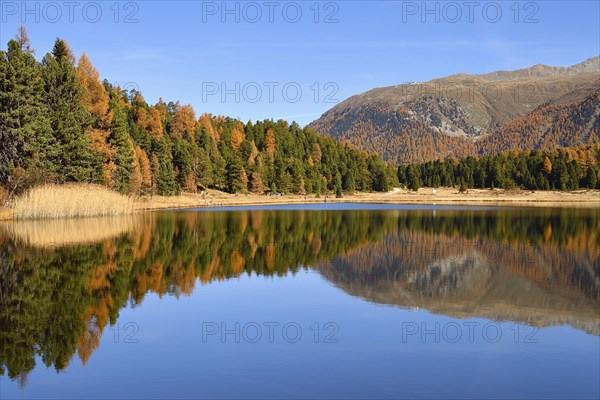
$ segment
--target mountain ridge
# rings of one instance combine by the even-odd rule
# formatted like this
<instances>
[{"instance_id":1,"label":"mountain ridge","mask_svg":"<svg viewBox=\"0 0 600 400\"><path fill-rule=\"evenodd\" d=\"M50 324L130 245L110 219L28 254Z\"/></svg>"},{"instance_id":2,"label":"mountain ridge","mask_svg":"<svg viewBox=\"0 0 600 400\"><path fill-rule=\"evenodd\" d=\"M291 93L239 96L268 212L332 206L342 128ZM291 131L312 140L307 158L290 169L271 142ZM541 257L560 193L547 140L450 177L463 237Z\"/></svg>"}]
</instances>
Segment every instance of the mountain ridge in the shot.
<instances>
[{"instance_id":1,"label":"mountain ridge","mask_svg":"<svg viewBox=\"0 0 600 400\"><path fill-rule=\"evenodd\" d=\"M556 75L560 76L571 75L582 73L600 72L600 56L591 57L581 62L567 67L561 66L551 66L544 64L536 64L532 66L515 70L501 70L483 74L474 74L462 73L454 75L455 76L465 75L478 77L482 79L493 80L499 80L512 79L520 77L528 78L543 77L551 75Z\"/></svg>"},{"instance_id":2,"label":"mountain ridge","mask_svg":"<svg viewBox=\"0 0 600 400\"><path fill-rule=\"evenodd\" d=\"M524 150L524 147L514 146L511 142L533 142L529 137L520 138L514 130L508 139L501 133L506 124L532 115L532 123L540 118L534 114L540 106L550 102L554 107L576 108L591 97L593 101L592 108L600 108L596 93L600 87L600 57L594 57L568 67L552 67L539 64L531 67L513 71L498 71L480 75L458 74L425 82L415 82L373 89L353 96L333 107L309 125L319 134L346 141L365 150L378 152L389 162L420 162L438 158L456 157L489 153L489 149L481 147L491 140L482 140L492 135L499 135L509 141L495 148L512 148ZM587 142L569 141L562 137L555 138L554 142L572 145L586 144L591 139L596 140L600 125L600 119L596 112L586 114L588 119L579 122L584 126L591 126L591 135L585 135ZM537 126L538 136L545 137L553 124ZM554 145L541 141L538 148L549 149ZM568 117L557 111L563 120Z\"/></svg>"}]
</instances>

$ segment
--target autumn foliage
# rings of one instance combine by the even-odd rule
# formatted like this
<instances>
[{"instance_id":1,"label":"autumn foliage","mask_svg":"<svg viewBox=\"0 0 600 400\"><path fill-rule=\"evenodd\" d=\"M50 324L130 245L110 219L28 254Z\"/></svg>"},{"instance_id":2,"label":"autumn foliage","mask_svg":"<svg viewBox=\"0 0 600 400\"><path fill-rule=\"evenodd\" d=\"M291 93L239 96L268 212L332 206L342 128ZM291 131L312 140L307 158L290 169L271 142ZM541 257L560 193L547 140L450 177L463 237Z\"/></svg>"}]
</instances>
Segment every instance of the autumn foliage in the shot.
<instances>
[{"instance_id":1,"label":"autumn foliage","mask_svg":"<svg viewBox=\"0 0 600 400\"><path fill-rule=\"evenodd\" d=\"M9 52L0 51L0 76L11 83L3 86L0 101L0 128L6 133L0 153L0 183L10 195L22 193L32 186L48 183L91 183L104 185L121 193L134 196L159 195L175 195L183 191L196 192L211 188L236 193L252 192L311 193L336 193L377 190L386 190L397 183L395 168L384 163L377 155L364 153L349 145L318 136L309 129L281 120L243 123L238 120L204 113L198 116L192 106L160 100L154 105L148 104L138 90L128 91L100 80L100 76L85 53L76 61L65 41L58 39L53 50L40 63L32 56L28 42L9 41ZM21 102L28 107L14 107ZM19 117L24 111L28 113L26 117Z\"/></svg>"}]
</instances>

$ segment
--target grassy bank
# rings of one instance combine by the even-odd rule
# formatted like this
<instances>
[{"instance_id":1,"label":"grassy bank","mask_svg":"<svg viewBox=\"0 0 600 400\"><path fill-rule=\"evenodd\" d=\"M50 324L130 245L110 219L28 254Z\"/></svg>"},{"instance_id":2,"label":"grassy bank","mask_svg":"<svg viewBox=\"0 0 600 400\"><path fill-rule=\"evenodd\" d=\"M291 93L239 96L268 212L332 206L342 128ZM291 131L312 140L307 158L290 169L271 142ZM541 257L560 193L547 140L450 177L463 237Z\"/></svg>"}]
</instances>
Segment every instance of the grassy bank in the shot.
<instances>
[{"instance_id":1,"label":"grassy bank","mask_svg":"<svg viewBox=\"0 0 600 400\"><path fill-rule=\"evenodd\" d=\"M134 210L134 202L129 198L119 194L103 186L83 184L70 184L68 185L45 185L31 189L11 202L7 210L0 214L13 219L47 219L81 217L113 216L131 214Z\"/></svg>"}]
</instances>

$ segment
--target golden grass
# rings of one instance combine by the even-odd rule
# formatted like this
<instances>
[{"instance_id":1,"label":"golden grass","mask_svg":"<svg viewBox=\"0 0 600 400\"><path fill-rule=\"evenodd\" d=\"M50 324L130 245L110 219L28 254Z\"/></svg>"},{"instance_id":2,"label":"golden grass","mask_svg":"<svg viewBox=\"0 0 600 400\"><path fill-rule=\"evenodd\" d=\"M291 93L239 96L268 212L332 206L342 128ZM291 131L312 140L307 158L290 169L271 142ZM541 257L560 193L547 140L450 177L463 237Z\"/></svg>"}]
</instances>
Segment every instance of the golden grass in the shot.
<instances>
[{"instance_id":1,"label":"golden grass","mask_svg":"<svg viewBox=\"0 0 600 400\"><path fill-rule=\"evenodd\" d=\"M71 184L67 185L46 185L33 188L20 197L16 198L11 206L14 219L47 219L77 217L110 216L123 215L133 213L133 200L117 193L103 186L86 184Z\"/></svg>"},{"instance_id":2,"label":"golden grass","mask_svg":"<svg viewBox=\"0 0 600 400\"><path fill-rule=\"evenodd\" d=\"M51 248L75 245L97 243L126 233L130 233L140 228L142 221L141 216L129 215L124 216L102 217L95 217L78 219L72 218L44 220L31 220L0 223L0 233L4 232L9 236L27 245L43 248Z\"/></svg>"},{"instance_id":3,"label":"golden grass","mask_svg":"<svg viewBox=\"0 0 600 400\"><path fill-rule=\"evenodd\" d=\"M0 221L11 220L13 219L13 210L6 208L0 208Z\"/></svg>"}]
</instances>

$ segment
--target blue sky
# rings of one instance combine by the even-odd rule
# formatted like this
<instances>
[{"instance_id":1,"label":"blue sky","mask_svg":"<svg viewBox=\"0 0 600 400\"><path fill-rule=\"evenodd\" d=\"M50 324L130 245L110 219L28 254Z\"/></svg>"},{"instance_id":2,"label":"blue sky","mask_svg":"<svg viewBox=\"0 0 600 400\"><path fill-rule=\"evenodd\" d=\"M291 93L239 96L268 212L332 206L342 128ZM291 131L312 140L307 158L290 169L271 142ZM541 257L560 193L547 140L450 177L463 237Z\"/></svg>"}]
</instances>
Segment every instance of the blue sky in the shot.
<instances>
[{"instance_id":1,"label":"blue sky","mask_svg":"<svg viewBox=\"0 0 600 400\"><path fill-rule=\"evenodd\" d=\"M56 37L66 39L78 57L85 50L103 79L126 86L139 88L148 102L155 103L159 97L192 104L198 115L204 112L248 119L283 118L307 124L340 101L371 88L431 79L461 72L478 73L527 67L536 64L571 65L600 54L600 1L457 1L453 2L391 1L258 1L254 2L188 1L82 1L28 2L3 0L0 4L0 37L3 49L21 22L25 22L39 59L50 50Z\"/></svg>"}]
</instances>

